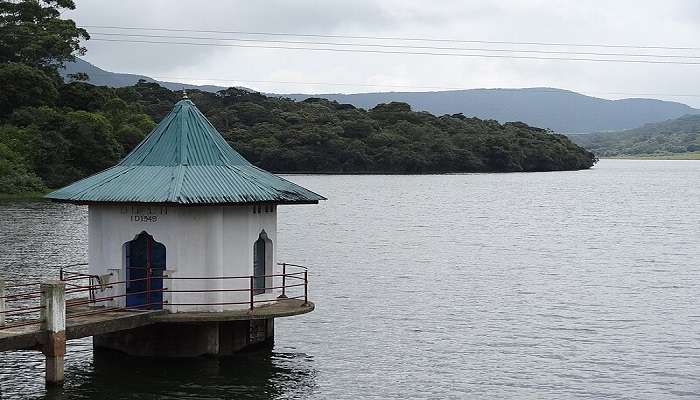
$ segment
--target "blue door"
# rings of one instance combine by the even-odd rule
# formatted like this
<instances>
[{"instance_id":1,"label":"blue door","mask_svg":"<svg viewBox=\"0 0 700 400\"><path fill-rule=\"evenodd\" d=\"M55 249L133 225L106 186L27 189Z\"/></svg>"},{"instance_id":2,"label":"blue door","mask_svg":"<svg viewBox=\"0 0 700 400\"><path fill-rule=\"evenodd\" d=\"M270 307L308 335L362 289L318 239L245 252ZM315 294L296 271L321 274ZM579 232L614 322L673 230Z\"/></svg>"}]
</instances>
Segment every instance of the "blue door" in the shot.
<instances>
[{"instance_id":1,"label":"blue door","mask_svg":"<svg viewBox=\"0 0 700 400\"><path fill-rule=\"evenodd\" d=\"M142 232L133 240L125 244L126 266L126 303L127 307L146 309L161 309L163 302L163 272L166 267L166 249L164 245L155 241L148 233Z\"/></svg>"}]
</instances>

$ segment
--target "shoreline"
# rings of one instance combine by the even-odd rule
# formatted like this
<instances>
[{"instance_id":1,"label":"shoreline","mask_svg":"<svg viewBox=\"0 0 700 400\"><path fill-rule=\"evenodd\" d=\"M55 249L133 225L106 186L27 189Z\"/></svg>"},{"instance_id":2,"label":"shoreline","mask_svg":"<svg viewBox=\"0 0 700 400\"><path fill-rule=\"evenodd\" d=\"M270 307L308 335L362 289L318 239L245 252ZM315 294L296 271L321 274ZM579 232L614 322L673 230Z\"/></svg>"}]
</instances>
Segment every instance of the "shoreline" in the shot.
<instances>
[{"instance_id":1,"label":"shoreline","mask_svg":"<svg viewBox=\"0 0 700 400\"><path fill-rule=\"evenodd\" d=\"M676 153L645 154L631 155L608 156L600 157L600 159L616 159L639 160L700 160L700 151L696 152Z\"/></svg>"},{"instance_id":2,"label":"shoreline","mask_svg":"<svg viewBox=\"0 0 700 400\"><path fill-rule=\"evenodd\" d=\"M589 170L594 167L578 170L544 171L492 172L453 172L431 173L402 173L380 172L353 172L349 173L337 172L275 172L275 174L288 176L301 175L407 175L444 175L467 174L483 174L481 173L494 174L523 173L540 172L551 172L582 171ZM672 161L685 160L700 161L700 152L692 153L665 154L653 155L617 156L604 157L600 157L599 160L641 160ZM0 201L23 200L42 200L51 201L42 197L54 190L49 188L46 191L21 193L13 194L0 193Z\"/></svg>"}]
</instances>

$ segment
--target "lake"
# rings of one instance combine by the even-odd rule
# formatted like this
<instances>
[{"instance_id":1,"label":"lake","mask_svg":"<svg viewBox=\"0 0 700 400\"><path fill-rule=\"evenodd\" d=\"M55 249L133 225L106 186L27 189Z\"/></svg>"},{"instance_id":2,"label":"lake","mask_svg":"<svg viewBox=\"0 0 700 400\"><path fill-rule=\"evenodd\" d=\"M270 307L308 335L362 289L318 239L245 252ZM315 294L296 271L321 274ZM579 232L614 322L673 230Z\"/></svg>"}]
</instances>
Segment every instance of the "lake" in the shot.
<instances>
[{"instance_id":1,"label":"lake","mask_svg":"<svg viewBox=\"0 0 700 400\"><path fill-rule=\"evenodd\" d=\"M311 314L276 321L276 343L273 349L224 359L206 358L189 361L132 358L109 352L93 354L89 338L69 342L64 389L46 392L43 381L43 357L37 352L0 353L0 398L213 399L415 399L442 398L465 399L675 399L700 397L700 184L700 161L656 161L602 160L594 169L574 172L403 176L289 176L294 181L330 198L318 206L281 206L279 216L278 260L309 265L311 298L318 308ZM14 280L47 275L47 266L87 260L87 208L36 201L8 201L0 203L0 276Z\"/></svg>"}]
</instances>

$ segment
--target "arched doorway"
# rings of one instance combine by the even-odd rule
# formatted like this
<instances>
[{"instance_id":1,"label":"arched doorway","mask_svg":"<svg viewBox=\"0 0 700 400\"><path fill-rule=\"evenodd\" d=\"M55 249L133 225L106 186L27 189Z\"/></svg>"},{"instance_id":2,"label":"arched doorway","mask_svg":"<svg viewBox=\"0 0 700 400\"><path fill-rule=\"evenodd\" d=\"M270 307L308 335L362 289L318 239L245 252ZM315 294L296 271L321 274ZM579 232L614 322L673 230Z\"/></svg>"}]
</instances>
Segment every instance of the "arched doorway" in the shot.
<instances>
[{"instance_id":1,"label":"arched doorway","mask_svg":"<svg viewBox=\"0 0 700 400\"><path fill-rule=\"evenodd\" d=\"M134 240L124 243L126 287L126 306L145 309L161 309L163 301L163 272L166 268L166 249L163 244L155 241L152 236L143 231Z\"/></svg>"},{"instance_id":2,"label":"arched doorway","mask_svg":"<svg viewBox=\"0 0 700 400\"><path fill-rule=\"evenodd\" d=\"M271 274L267 271L271 271L272 246L272 242L268 237L264 229L260 234L258 239L254 244L253 253L253 259L254 263L253 267L254 283L254 294L261 294L265 292L267 276Z\"/></svg>"}]
</instances>

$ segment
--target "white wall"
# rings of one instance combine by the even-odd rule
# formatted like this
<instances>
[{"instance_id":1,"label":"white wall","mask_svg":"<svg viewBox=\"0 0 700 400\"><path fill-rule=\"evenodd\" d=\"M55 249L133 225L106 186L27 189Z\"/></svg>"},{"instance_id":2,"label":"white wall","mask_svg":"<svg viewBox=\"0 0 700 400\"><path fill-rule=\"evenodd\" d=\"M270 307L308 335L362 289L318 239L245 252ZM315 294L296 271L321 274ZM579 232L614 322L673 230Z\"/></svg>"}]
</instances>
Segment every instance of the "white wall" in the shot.
<instances>
[{"instance_id":1,"label":"white wall","mask_svg":"<svg viewBox=\"0 0 700 400\"><path fill-rule=\"evenodd\" d=\"M89 210L89 270L91 274L100 275L112 273L111 282L122 281L126 278L123 245L144 231L166 247L167 275L177 278L190 277L247 277L253 274L253 244L264 229L272 243L272 249L266 249L269 256L267 275L276 272L277 223L275 206L256 206L150 207L126 205L90 205ZM164 293L164 299L173 304L165 308L173 312L188 311L219 311L229 309L246 308L248 305L212 305L212 303L248 302L250 279L166 280L163 285L170 290L233 289L247 289L240 292ZM125 285L114 285L111 294L124 294ZM256 300L272 298L278 293L257 294ZM268 279L266 287L279 286L279 280ZM206 303L206 306L176 306L180 303ZM123 306L126 298L121 297L113 304Z\"/></svg>"}]
</instances>

